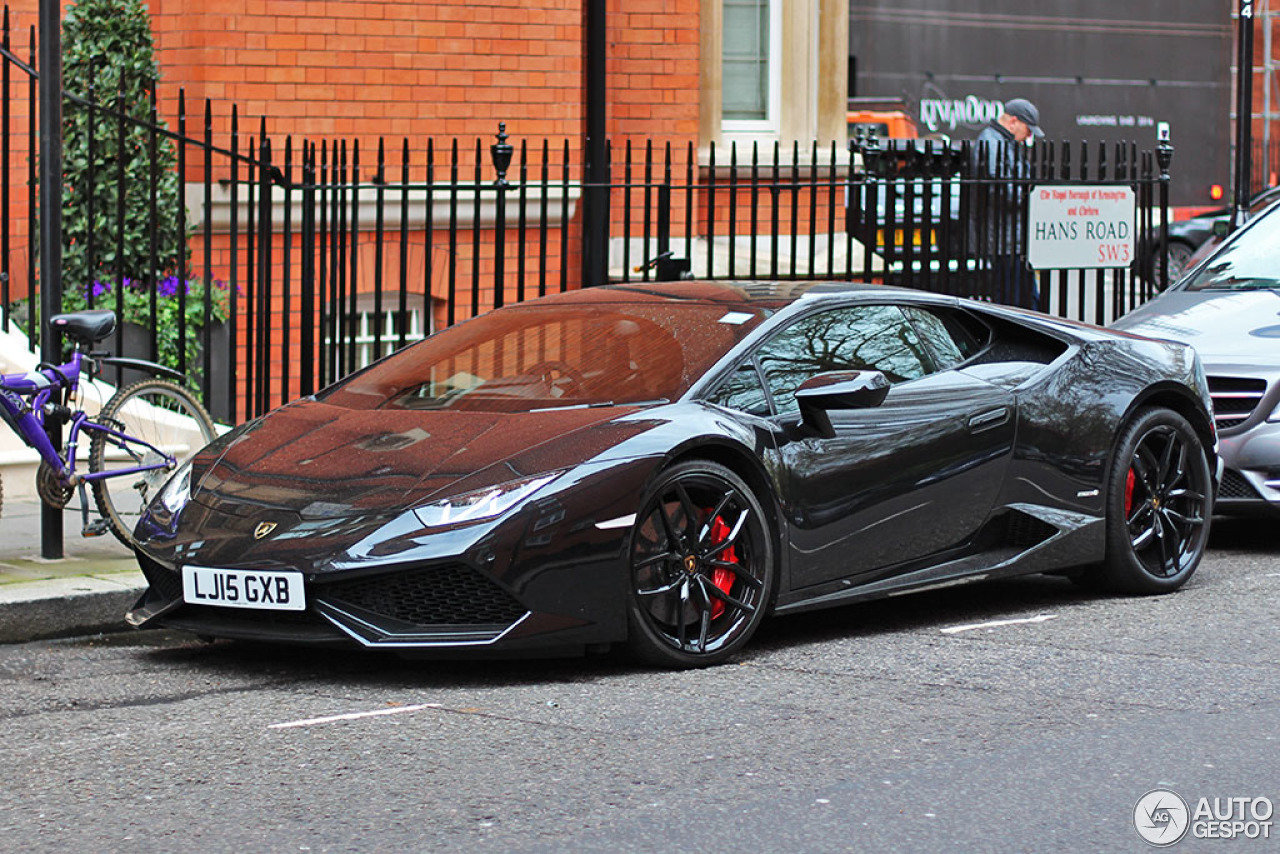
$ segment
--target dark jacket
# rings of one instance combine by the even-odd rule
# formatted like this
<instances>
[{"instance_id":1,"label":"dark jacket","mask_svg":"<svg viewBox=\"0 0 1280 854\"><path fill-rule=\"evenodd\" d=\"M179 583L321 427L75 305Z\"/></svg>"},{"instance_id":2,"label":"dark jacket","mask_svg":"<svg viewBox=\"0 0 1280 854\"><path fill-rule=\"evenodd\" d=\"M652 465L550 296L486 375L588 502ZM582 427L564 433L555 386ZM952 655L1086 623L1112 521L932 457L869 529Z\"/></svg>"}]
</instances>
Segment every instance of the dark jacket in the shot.
<instances>
[{"instance_id":1,"label":"dark jacket","mask_svg":"<svg viewBox=\"0 0 1280 854\"><path fill-rule=\"evenodd\" d=\"M1000 255L1025 255L1024 224L1027 193L1031 173L1026 147L1018 143L1013 135L996 121L991 121L979 134L973 146L970 173L975 189L974 222L980 229L972 244L985 254Z\"/></svg>"}]
</instances>

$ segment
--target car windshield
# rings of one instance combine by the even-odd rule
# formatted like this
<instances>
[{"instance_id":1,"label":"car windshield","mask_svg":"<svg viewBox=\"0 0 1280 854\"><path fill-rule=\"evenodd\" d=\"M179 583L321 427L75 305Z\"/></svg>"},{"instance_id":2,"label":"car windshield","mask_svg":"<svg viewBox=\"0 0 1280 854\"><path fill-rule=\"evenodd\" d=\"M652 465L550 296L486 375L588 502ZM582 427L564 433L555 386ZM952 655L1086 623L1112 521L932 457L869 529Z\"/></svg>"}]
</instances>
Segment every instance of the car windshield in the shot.
<instances>
[{"instance_id":1,"label":"car windshield","mask_svg":"<svg viewBox=\"0 0 1280 854\"><path fill-rule=\"evenodd\" d=\"M355 409L459 410L517 412L576 407L658 403L676 399L768 314L761 308L678 302L576 304L556 302L514 306L494 311L438 333L342 381L320 395L328 403Z\"/></svg>"},{"instance_id":2,"label":"car windshield","mask_svg":"<svg viewBox=\"0 0 1280 854\"><path fill-rule=\"evenodd\" d=\"M1227 244L1185 282L1183 289L1192 291L1211 290L1247 290L1280 289L1280 267L1277 249L1280 244L1280 207L1253 221L1245 232Z\"/></svg>"}]
</instances>

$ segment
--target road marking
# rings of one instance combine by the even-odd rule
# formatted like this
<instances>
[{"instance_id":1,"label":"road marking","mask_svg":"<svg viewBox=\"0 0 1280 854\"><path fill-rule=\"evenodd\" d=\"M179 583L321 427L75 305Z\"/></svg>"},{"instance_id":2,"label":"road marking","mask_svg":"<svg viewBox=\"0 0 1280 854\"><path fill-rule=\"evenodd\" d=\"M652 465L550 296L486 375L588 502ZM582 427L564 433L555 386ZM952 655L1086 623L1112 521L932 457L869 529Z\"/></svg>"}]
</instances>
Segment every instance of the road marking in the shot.
<instances>
[{"instance_id":1,"label":"road marking","mask_svg":"<svg viewBox=\"0 0 1280 854\"><path fill-rule=\"evenodd\" d=\"M360 712L308 719L282 723L271 724L267 728L280 729L326 724L339 721L360 719L371 717L398 714L433 708L442 708L441 704L430 703L396 707L364 712Z\"/></svg>"},{"instance_id":2,"label":"road marking","mask_svg":"<svg viewBox=\"0 0 1280 854\"><path fill-rule=\"evenodd\" d=\"M1057 615L1042 614L1030 618L1026 618L1002 620L956 626L941 629L941 633L952 634L974 630L1001 627L1010 625L1042 623L1055 618Z\"/></svg>"}]
</instances>

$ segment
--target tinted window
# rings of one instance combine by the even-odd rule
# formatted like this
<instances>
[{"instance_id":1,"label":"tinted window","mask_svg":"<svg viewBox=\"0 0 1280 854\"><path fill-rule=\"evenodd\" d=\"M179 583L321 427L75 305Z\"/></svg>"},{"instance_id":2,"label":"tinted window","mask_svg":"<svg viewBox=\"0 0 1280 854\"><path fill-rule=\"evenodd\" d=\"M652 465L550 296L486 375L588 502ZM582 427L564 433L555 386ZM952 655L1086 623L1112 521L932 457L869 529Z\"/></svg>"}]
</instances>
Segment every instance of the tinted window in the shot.
<instances>
[{"instance_id":1,"label":"tinted window","mask_svg":"<svg viewBox=\"0 0 1280 854\"><path fill-rule=\"evenodd\" d=\"M971 358L978 353L984 344L988 331L979 324L957 311L926 309L918 307L904 307L904 311L932 357L938 370L951 368Z\"/></svg>"},{"instance_id":2,"label":"tinted window","mask_svg":"<svg viewBox=\"0 0 1280 854\"><path fill-rule=\"evenodd\" d=\"M795 389L809 377L828 371L861 370L880 370L893 384L916 379L928 373L920 339L897 306L853 306L819 313L796 322L780 332L762 347L757 356L776 406L783 414L798 411L794 396Z\"/></svg>"},{"instance_id":3,"label":"tinted window","mask_svg":"<svg viewBox=\"0 0 1280 854\"><path fill-rule=\"evenodd\" d=\"M335 385L320 396L328 403L351 408L454 409L514 412L569 406L639 403L677 399L720 358L765 318L764 310L672 301L654 304L529 304L496 310L436 334Z\"/></svg>"},{"instance_id":4,"label":"tinted window","mask_svg":"<svg viewBox=\"0 0 1280 854\"><path fill-rule=\"evenodd\" d=\"M709 402L762 417L771 414L767 395L759 374L754 364L749 362L736 370L707 398Z\"/></svg>"}]
</instances>

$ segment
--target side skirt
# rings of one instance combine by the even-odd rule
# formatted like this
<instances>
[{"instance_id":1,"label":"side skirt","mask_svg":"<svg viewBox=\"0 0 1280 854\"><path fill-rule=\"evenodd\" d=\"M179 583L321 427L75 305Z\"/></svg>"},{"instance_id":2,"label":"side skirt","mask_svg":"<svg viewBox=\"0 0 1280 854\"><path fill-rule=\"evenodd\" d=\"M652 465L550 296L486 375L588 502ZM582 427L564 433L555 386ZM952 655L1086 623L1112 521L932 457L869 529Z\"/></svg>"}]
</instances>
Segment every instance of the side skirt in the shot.
<instances>
[{"instance_id":1,"label":"side skirt","mask_svg":"<svg viewBox=\"0 0 1280 854\"><path fill-rule=\"evenodd\" d=\"M1057 530L1050 536L1026 547L1002 542L980 550L915 569L888 575L860 584L847 579L815 587L776 606L774 613L789 614L867 600L1014 576L1050 572L1102 560L1105 544L1105 518L1031 505L1019 504L1006 509L1040 520Z\"/></svg>"}]
</instances>

